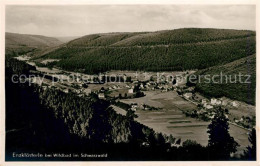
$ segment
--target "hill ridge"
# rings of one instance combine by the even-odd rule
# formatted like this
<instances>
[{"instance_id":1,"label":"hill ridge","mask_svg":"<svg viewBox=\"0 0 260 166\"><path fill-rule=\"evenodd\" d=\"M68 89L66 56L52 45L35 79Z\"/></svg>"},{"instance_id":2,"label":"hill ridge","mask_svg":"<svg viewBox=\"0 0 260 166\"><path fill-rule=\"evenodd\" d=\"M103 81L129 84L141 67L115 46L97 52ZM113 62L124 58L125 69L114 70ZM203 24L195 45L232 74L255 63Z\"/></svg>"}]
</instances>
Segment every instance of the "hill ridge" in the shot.
<instances>
[{"instance_id":1,"label":"hill ridge","mask_svg":"<svg viewBox=\"0 0 260 166\"><path fill-rule=\"evenodd\" d=\"M133 47L137 48L146 47L168 47L178 45L188 45L197 44L195 45L210 43L216 43L226 41L230 41L239 39L243 39L248 38L256 35L249 35L247 36L240 36L232 38L221 39L217 39L213 41L201 41L193 42L177 43L170 44L166 45L168 44L148 45L141 45L125 46L118 46L114 45L117 43L111 44L113 45L103 46L75 46L73 47L82 48L129 48ZM68 46L65 44L60 46L62 47L66 47L69 48L74 46Z\"/></svg>"},{"instance_id":2,"label":"hill ridge","mask_svg":"<svg viewBox=\"0 0 260 166\"><path fill-rule=\"evenodd\" d=\"M73 40L66 44L69 46L112 46L110 45L119 46L124 46L153 45L158 44L163 45L192 42L206 41L226 39L240 37L255 36L255 31L241 30L219 29L213 29L207 28L209 29L191 28L182 28L184 29L166 30L151 32L130 32L122 33L124 32L115 33L111 33L93 34L84 36Z\"/></svg>"},{"instance_id":3,"label":"hill ridge","mask_svg":"<svg viewBox=\"0 0 260 166\"><path fill-rule=\"evenodd\" d=\"M55 38L41 35L23 34L14 33L10 32L6 32L5 35L5 46L6 56L15 56L32 52L36 52L50 47L54 47L58 46L62 44L62 42Z\"/></svg>"}]
</instances>

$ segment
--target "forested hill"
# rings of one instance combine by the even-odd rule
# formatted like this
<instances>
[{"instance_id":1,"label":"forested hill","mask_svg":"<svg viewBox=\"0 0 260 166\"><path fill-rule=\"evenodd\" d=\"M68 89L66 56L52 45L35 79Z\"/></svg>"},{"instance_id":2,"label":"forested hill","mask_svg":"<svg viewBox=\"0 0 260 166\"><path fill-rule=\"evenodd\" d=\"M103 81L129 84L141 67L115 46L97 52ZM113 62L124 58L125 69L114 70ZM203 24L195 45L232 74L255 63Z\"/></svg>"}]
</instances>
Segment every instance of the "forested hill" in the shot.
<instances>
[{"instance_id":1,"label":"forested hill","mask_svg":"<svg viewBox=\"0 0 260 166\"><path fill-rule=\"evenodd\" d=\"M237 30L209 29L188 28L182 29L164 31L152 32L128 33L113 33L88 35L74 40L62 46L35 59L42 60L40 59L56 58L61 60L55 65L67 70L79 71L83 71L87 73L96 73L111 70L137 70L156 71L202 69L213 66L225 64L244 57L251 55L255 53L255 32L251 31Z\"/></svg>"},{"instance_id":2,"label":"forested hill","mask_svg":"<svg viewBox=\"0 0 260 166\"><path fill-rule=\"evenodd\" d=\"M193 43L206 42L231 39L244 38L250 36L255 36L255 32L251 31L230 30L218 29L210 29L188 28L183 29L170 30L151 32L129 33L113 33L97 34L84 36L80 38L74 40L68 43L67 46L70 47L84 46L88 47L95 46L121 46L119 47L126 46L146 46L167 45L176 44Z\"/></svg>"},{"instance_id":3,"label":"forested hill","mask_svg":"<svg viewBox=\"0 0 260 166\"><path fill-rule=\"evenodd\" d=\"M14 33L7 33L9 32L5 33L5 39L6 55L9 56L16 56L18 53L18 55L37 50L42 50L47 48L50 47L58 46L58 45L62 44L62 42L56 38L43 36L39 35L22 34Z\"/></svg>"},{"instance_id":4,"label":"forested hill","mask_svg":"<svg viewBox=\"0 0 260 166\"><path fill-rule=\"evenodd\" d=\"M243 101L247 103L255 105L256 80L256 54L243 58L224 65L215 66L213 67L197 71L194 75L206 75L211 76L223 74L223 76L228 76L232 82L226 81L226 77L222 77L222 83L220 82L221 78L216 76L215 81L221 83L207 83L206 78L201 78L201 81L195 84L196 90L205 95L206 96L222 97L225 96L236 100ZM243 75L240 82L238 78L239 74ZM236 82L237 83L231 83Z\"/></svg>"}]
</instances>

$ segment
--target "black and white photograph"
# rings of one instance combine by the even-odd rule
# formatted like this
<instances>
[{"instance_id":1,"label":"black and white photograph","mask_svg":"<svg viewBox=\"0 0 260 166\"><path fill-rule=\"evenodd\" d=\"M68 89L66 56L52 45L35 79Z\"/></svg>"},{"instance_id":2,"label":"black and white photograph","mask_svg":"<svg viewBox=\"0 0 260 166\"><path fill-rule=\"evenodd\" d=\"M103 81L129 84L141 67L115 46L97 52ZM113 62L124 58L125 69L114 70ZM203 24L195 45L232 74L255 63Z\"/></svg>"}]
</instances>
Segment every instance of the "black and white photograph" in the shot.
<instances>
[{"instance_id":1,"label":"black and white photograph","mask_svg":"<svg viewBox=\"0 0 260 166\"><path fill-rule=\"evenodd\" d=\"M4 70L5 104L4 117L5 123L3 139L4 139L5 162L14 162L79 161L83 162L94 161L112 161L116 162L133 161L257 161L257 142L256 107L257 103L256 94L257 81L256 66L256 28L257 4L81 4L57 5L38 4L6 4L5 9L4 56Z\"/></svg>"}]
</instances>

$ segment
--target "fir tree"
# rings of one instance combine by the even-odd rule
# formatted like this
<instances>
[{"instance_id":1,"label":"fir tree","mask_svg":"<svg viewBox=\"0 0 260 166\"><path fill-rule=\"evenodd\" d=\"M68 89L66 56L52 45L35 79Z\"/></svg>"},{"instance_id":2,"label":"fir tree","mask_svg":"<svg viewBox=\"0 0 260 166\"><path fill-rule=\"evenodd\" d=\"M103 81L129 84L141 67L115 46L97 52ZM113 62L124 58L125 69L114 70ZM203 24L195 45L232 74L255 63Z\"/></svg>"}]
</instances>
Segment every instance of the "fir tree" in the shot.
<instances>
[{"instance_id":1,"label":"fir tree","mask_svg":"<svg viewBox=\"0 0 260 166\"><path fill-rule=\"evenodd\" d=\"M208 145L209 151L210 152L209 157L215 160L225 160L230 158L230 154L236 152L239 145L234 139L234 138L230 136L229 131L229 126L228 119L225 115L224 110L219 107L216 111L216 113L211 123L208 127L209 139Z\"/></svg>"},{"instance_id":2,"label":"fir tree","mask_svg":"<svg viewBox=\"0 0 260 166\"><path fill-rule=\"evenodd\" d=\"M248 139L251 144L251 146L249 146L248 145L247 150L244 151L244 155L243 158L249 160L256 160L256 132L255 128L253 128L250 134Z\"/></svg>"}]
</instances>

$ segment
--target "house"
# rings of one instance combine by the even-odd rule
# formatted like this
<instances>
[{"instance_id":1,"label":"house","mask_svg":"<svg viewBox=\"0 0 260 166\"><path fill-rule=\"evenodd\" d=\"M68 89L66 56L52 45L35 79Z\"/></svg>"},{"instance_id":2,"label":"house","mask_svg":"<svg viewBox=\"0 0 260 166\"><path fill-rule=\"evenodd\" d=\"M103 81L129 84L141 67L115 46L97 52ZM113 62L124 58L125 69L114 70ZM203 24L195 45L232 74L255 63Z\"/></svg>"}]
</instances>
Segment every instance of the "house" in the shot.
<instances>
[{"instance_id":1,"label":"house","mask_svg":"<svg viewBox=\"0 0 260 166\"><path fill-rule=\"evenodd\" d=\"M134 89L132 88L128 90L128 93L133 94L134 93Z\"/></svg>"},{"instance_id":2,"label":"house","mask_svg":"<svg viewBox=\"0 0 260 166\"><path fill-rule=\"evenodd\" d=\"M206 105L206 109L212 109L214 107L211 105Z\"/></svg>"},{"instance_id":3,"label":"house","mask_svg":"<svg viewBox=\"0 0 260 166\"><path fill-rule=\"evenodd\" d=\"M105 93L105 90L103 86L99 91L103 93L104 91Z\"/></svg>"},{"instance_id":4,"label":"house","mask_svg":"<svg viewBox=\"0 0 260 166\"><path fill-rule=\"evenodd\" d=\"M189 92L190 93L186 93L182 96L184 96L184 98L188 99L192 97L193 94Z\"/></svg>"},{"instance_id":5,"label":"house","mask_svg":"<svg viewBox=\"0 0 260 166\"><path fill-rule=\"evenodd\" d=\"M233 107L238 107L239 106L238 102L234 101L231 103Z\"/></svg>"},{"instance_id":6,"label":"house","mask_svg":"<svg viewBox=\"0 0 260 166\"><path fill-rule=\"evenodd\" d=\"M213 107L213 106L206 103L202 106L204 106L204 108L208 109L212 109Z\"/></svg>"},{"instance_id":7,"label":"house","mask_svg":"<svg viewBox=\"0 0 260 166\"><path fill-rule=\"evenodd\" d=\"M143 110L145 110L146 106L145 104L141 104L139 108Z\"/></svg>"},{"instance_id":8,"label":"house","mask_svg":"<svg viewBox=\"0 0 260 166\"><path fill-rule=\"evenodd\" d=\"M74 92L79 94L81 91L78 89L74 89Z\"/></svg>"},{"instance_id":9,"label":"house","mask_svg":"<svg viewBox=\"0 0 260 166\"><path fill-rule=\"evenodd\" d=\"M220 100L213 98L211 100L211 104L214 105L221 105L221 100Z\"/></svg>"},{"instance_id":10,"label":"house","mask_svg":"<svg viewBox=\"0 0 260 166\"><path fill-rule=\"evenodd\" d=\"M206 99L202 99L201 104L203 104L207 103L207 100Z\"/></svg>"},{"instance_id":11,"label":"house","mask_svg":"<svg viewBox=\"0 0 260 166\"><path fill-rule=\"evenodd\" d=\"M64 92L67 93L69 92L69 89L64 89Z\"/></svg>"},{"instance_id":12,"label":"house","mask_svg":"<svg viewBox=\"0 0 260 166\"><path fill-rule=\"evenodd\" d=\"M162 89L163 88L160 84L158 87L158 89Z\"/></svg>"},{"instance_id":13,"label":"house","mask_svg":"<svg viewBox=\"0 0 260 166\"><path fill-rule=\"evenodd\" d=\"M196 87L190 87L187 89L189 92L193 92L195 88Z\"/></svg>"},{"instance_id":14,"label":"house","mask_svg":"<svg viewBox=\"0 0 260 166\"><path fill-rule=\"evenodd\" d=\"M116 85L115 86L114 84L113 89L118 89Z\"/></svg>"},{"instance_id":15,"label":"house","mask_svg":"<svg viewBox=\"0 0 260 166\"><path fill-rule=\"evenodd\" d=\"M222 100L222 104L221 102L222 106L225 106L229 103L225 100Z\"/></svg>"},{"instance_id":16,"label":"house","mask_svg":"<svg viewBox=\"0 0 260 166\"><path fill-rule=\"evenodd\" d=\"M99 99L104 99L105 98L105 94L103 93L99 93L98 96Z\"/></svg>"},{"instance_id":17,"label":"house","mask_svg":"<svg viewBox=\"0 0 260 166\"><path fill-rule=\"evenodd\" d=\"M213 115L208 118L212 119L216 116L214 115Z\"/></svg>"},{"instance_id":18,"label":"house","mask_svg":"<svg viewBox=\"0 0 260 166\"><path fill-rule=\"evenodd\" d=\"M212 105L216 105L217 99L213 98L212 97L211 102Z\"/></svg>"},{"instance_id":19,"label":"house","mask_svg":"<svg viewBox=\"0 0 260 166\"><path fill-rule=\"evenodd\" d=\"M216 105L221 105L222 102L219 100L217 100L216 103Z\"/></svg>"},{"instance_id":20,"label":"house","mask_svg":"<svg viewBox=\"0 0 260 166\"><path fill-rule=\"evenodd\" d=\"M141 85L140 83L140 88L143 89L144 87L143 82Z\"/></svg>"},{"instance_id":21,"label":"house","mask_svg":"<svg viewBox=\"0 0 260 166\"><path fill-rule=\"evenodd\" d=\"M132 105L131 108L132 111L136 111L138 106L136 105Z\"/></svg>"}]
</instances>

